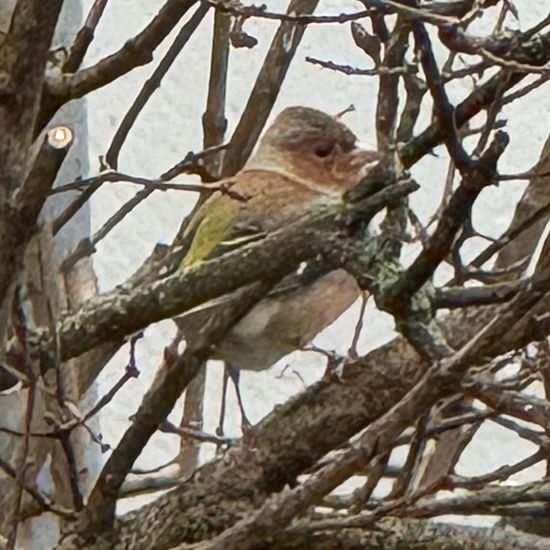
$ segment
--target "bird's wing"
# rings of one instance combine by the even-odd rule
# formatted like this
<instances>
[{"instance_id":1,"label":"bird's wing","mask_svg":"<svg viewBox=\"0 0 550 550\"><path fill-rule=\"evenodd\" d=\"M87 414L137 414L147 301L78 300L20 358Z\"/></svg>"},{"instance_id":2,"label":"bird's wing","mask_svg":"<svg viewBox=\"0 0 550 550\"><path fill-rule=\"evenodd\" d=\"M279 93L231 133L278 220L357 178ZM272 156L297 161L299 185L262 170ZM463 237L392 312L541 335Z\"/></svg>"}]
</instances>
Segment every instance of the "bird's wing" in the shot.
<instances>
[{"instance_id":1,"label":"bird's wing","mask_svg":"<svg viewBox=\"0 0 550 550\"><path fill-rule=\"evenodd\" d=\"M191 224L188 233L192 233L192 240L189 250L181 264L184 269L194 266L199 262L214 258L264 237L265 233L258 223L245 223L240 215L243 205L239 202L226 197L218 197L213 200L206 202L197 214L196 220Z\"/></svg>"}]
</instances>

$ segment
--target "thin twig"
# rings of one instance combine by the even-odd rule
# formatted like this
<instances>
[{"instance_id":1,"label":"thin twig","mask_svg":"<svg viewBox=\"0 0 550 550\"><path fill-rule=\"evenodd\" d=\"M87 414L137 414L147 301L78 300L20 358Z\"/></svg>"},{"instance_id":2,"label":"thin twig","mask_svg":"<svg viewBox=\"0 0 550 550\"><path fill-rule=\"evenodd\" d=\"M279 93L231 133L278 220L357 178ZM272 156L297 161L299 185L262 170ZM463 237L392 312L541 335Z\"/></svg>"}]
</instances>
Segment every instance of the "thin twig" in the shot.
<instances>
[{"instance_id":1,"label":"thin twig","mask_svg":"<svg viewBox=\"0 0 550 550\"><path fill-rule=\"evenodd\" d=\"M275 12L268 11L265 6L244 5L237 1L217 0L200 0L205 2L219 10L239 16L252 17L298 23L302 25L315 24L322 24L343 23L360 20L367 17L381 8L386 13L399 13L415 19L438 25L457 23L457 18L438 14L426 8L415 8L390 0L364 0L364 3L370 5L368 9L352 13L342 13L338 15L317 16Z\"/></svg>"},{"instance_id":2,"label":"thin twig","mask_svg":"<svg viewBox=\"0 0 550 550\"><path fill-rule=\"evenodd\" d=\"M469 173L472 167L472 162L465 150L458 136L455 115L455 109L448 99L444 86L443 80L439 72L428 34L422 23L416 21L413 25L413 32L415 39L415 43L425 75L428 87L433 99L435 114L442 133L444 142L455 165L462 175Z\"/></svg>"},{"instance_id":3,"label":"thin twig","mask_svg":"<svg viewBox=\"0 0 550 550\"><path fill-rule=\"evenodd\" d=\"M159 427L159 431L166 433L171 433L176 434L184 438L190 438L202 443L212 443L223 446L234 446L238 443L238 439L222 437L199 430L183 426L176 426L167 420L164 420Z\"/></svg>"},{"instance_id":4,"label":"thin twig","mask_svg":"<svg viewBox=\"0 0 550 550\"><path fill-rule=\"evenodd\" d=\"M324 68L343 73L347 75L369 76L390 75L397 75L408 74L412 72L409 66L397 67L391 67L379 66L373 69L362 69L353 67L349 65L343 65L330 61L321 60L311 56L306 56L305 61L314 65L318 65Z\"/></svg>"},{"instance_id":5,"label":"thin twig","mask_svg":"<svg viewBox=\"0 0 550 550\"><path fill-rule=\"evenodd\" d=\"M23 486L24 491L30 495L34 499L41 509L52 513L64 519L74 519L75 515L73 511L58 506L53 504L49 496L43 493L39 490L25 483ZM5 474L14 479L17 479L18 473L15 469L1 458L0 459L0 468Z\"/></svg>"},{"instance_id":6,"label":"thin twig","mask_svg":"<svg viewBox=\"0 0 550 550\"><path fill-rule=\"evenodd\" d=\"M156 90L160 87L162 80L205 16L208 11L209 6L205 4L201 4L189 20L184 24L151 76L146 80L131 106L122 120L105 155L105 160L110 167L116 170L118 163L118 157L121 149L131 129L140 113Z\"/></svg>"},{"instance_id":7,"label":"thin twig","mask_svg":"<svg viewBox=\"0 0 550 550\"><path fill-rule=\"evenodd\" d=\"M348 356L353 358L357 358L358 356L357 346L361 335L364 323L364 318L369 297L368 293L364 292L361 295L361 305L360 310L357 321L355 325L354 332L351 344L348 350Z\"/></svg>"},{"instance_id":8,"label":"thin twig","mask_svg":"<svg viewBox=\"0 0 550 550\"><path fill-rule=\"evenodd\" d=\"M12 550L16 547L18 527L23 494L26 483L27 470L30 465L28 461L30 446L30 436L35 407L36 389L36 376L33 369L31 348L27 323L19 289L17 289L13 300L12 323L21 351L27 376L30 382L28 387L24 421L24 433L20 461L15 478L16 488L15 496L13 500L13 508L10 529L7 542L7 549Z\"/></svg>"},{"instance_id":9,"label":"thin twig","mask_svg":"<svg viewBox=\"0 0 550 550\"><path fill-rule=\"evenodd\" d=\"M238 200L245 200L244 196L237 193L230 188L227 184L211 185L169 182L159 179L149 179L113 171L109 171L103 173L98 176L84 180L77 180L73 182L54 189L50 194L52 195L70 191L84 191L97 183L114 182L112 183L123 182L134 183L150 189L163 191L170 190L174 190L199 193L207 193L220 192Z\"/></svg>"},{"instance_id":10,"label":"thin twig","mask_svg":"<svg viewBox=\"0 0 550 550\"><path fill-rule=\"evenodd\" d=\"M76 181L61 187L59 192L73 188L79 188L84 187L83 191L54 221L52 225L52 229L54 236L70 220L100 187L105 182L117 180L118 173L108 170L95 177ZM173 167L160 176L159 180L148 180L131 176L124 175L124 177L135 179L127 180L136 183L146 185L150 182L156 182L156 185L162 184L159 189L164 186L164 182L184 172L195 173L201 169L201 163L203 158L211 154L216 153L227 147L227 143L206 149L198 153L189 152L184 158ZM194 191L198 190L191 184L184 184L187 186L192 185L187 190Z\"/></svg>"},{"instance_id":11,"label":"thin twig","mask_svg":"<svg viewBox=\"0 0 550 550\"><path fill-rule=\"evenodd\" d=\"M229 148L225 153L221 174L225 177L234 175L245 163L252 151L265 125L281 89L282 84L305 31L305 27L294 21L282 21L274 37L249 97L245 108L231 138ZM311 15L317 6L320 0L291 0L286 13L293 17L303 15Z\"/></svg>"},{"instance_id":12,"label":"thin twig","mask_svg":"<svg viewBox=\"0 0 550 550\"><path fill-rule=\"evenodd\" d=\"M95 0L89 11L83 26L78 32L62 68L63 72L70 73L75 72L80 66L94 37L95 30L102 16L108 0Z\"/></svg>"}]
</instances>

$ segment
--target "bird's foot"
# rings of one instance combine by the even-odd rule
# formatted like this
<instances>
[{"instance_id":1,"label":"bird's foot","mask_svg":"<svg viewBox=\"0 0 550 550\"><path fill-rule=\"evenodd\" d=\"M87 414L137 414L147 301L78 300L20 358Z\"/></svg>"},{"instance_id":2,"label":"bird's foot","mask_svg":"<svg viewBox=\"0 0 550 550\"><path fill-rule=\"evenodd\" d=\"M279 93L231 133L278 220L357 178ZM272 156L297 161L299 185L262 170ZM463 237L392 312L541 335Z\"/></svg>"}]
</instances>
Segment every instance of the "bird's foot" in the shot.
<instances>
[{"instance_id":1,"label":"bird's foot","mask_svg":"<svg viewBox=\"0 0 550 550\"><path fill-rule=\"evenodd\" d=\"M314 351L322 354L327 360L325 371L322 377L322 381L329 382L343 383L343 378L342 380L344 366L357 358L352 352L345 355L341 355L334 351L325 350L316 346L312 345L305 349L310 351Z\"/></svg>"},{"instance_id":2,"label":"bird's foot","mask_svg":"<svg viewBox=\"0 0 550 550\"><path fill-rule=\"evenodd\" d=\"M333 358L328 360L322 379L325 382L331 382L342 383L342 370L344 365L346 361L346 356L336 355Z\"/></svg>"},{"instance_id":3,"label":"bird's foot","mask_svg":"<svg viewBox=\"0 0 550 550\"><path fill-rule=\"evenodd\" d=\"M255 428L246 417L243 417L241 425L242 437L242 441L244 445L251 445L255 441L256 437L256 430Z\"/></svg>"},{"instance_id":4,"label":"bird's foot","mask_svg":"<svg viewBox=\"0 0 550 550\"><path fill-rule=\"evenodd\" d=\"M334 351L318 350L324 353L327 360L325 371L321 379L326 382L334 382L341 383L342 368L346 361L346 357L339 354Z\"/></svg>"}]
</instances>

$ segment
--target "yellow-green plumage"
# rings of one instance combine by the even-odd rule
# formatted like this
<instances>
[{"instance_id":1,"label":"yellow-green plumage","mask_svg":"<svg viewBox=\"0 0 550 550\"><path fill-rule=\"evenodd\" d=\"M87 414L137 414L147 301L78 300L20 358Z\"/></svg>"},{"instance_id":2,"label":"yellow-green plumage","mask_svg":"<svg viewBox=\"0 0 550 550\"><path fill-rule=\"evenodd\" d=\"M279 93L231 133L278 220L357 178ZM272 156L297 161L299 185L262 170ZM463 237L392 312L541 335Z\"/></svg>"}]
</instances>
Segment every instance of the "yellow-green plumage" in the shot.
<instances>
[{"instance_id":1,"label":"yellow-green plumage","mask_svg":"<svg viewBox=\"0 0 550 550\"><path fill-rule=\"evenodd\" d=\"M196 218L189 226L188 233L194 234L192 242L189 250L182 262L181 266L184 270L195 265L199 262L213 256L213 252L220 244L226 240L231 233L231 229L234 225L237 218L240 206L236 200L225 200L229 197L213 197L203 205L197 214Z\"/></svg>"}]
</instances>

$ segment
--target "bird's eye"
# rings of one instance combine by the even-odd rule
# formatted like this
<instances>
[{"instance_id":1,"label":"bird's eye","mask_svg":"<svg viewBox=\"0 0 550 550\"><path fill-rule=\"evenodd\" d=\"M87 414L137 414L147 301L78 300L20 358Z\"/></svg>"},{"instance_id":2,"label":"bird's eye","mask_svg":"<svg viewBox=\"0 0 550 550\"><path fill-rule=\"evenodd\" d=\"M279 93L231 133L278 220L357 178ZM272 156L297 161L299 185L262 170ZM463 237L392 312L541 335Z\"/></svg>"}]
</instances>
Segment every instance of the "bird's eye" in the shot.
<instances>
[{"instance_id":1,"label":"bird's eye","mask_svg":"<svg viewBox=\"0 0 550 550\"><path fill-rule=\"evenodd\" d=\"M314 150L315 155L320 158L324 158L330 155L332 152L334 148L334 144L330 143L331 144L327 144L321 145Z\"/></svg>"}]
</instances>

